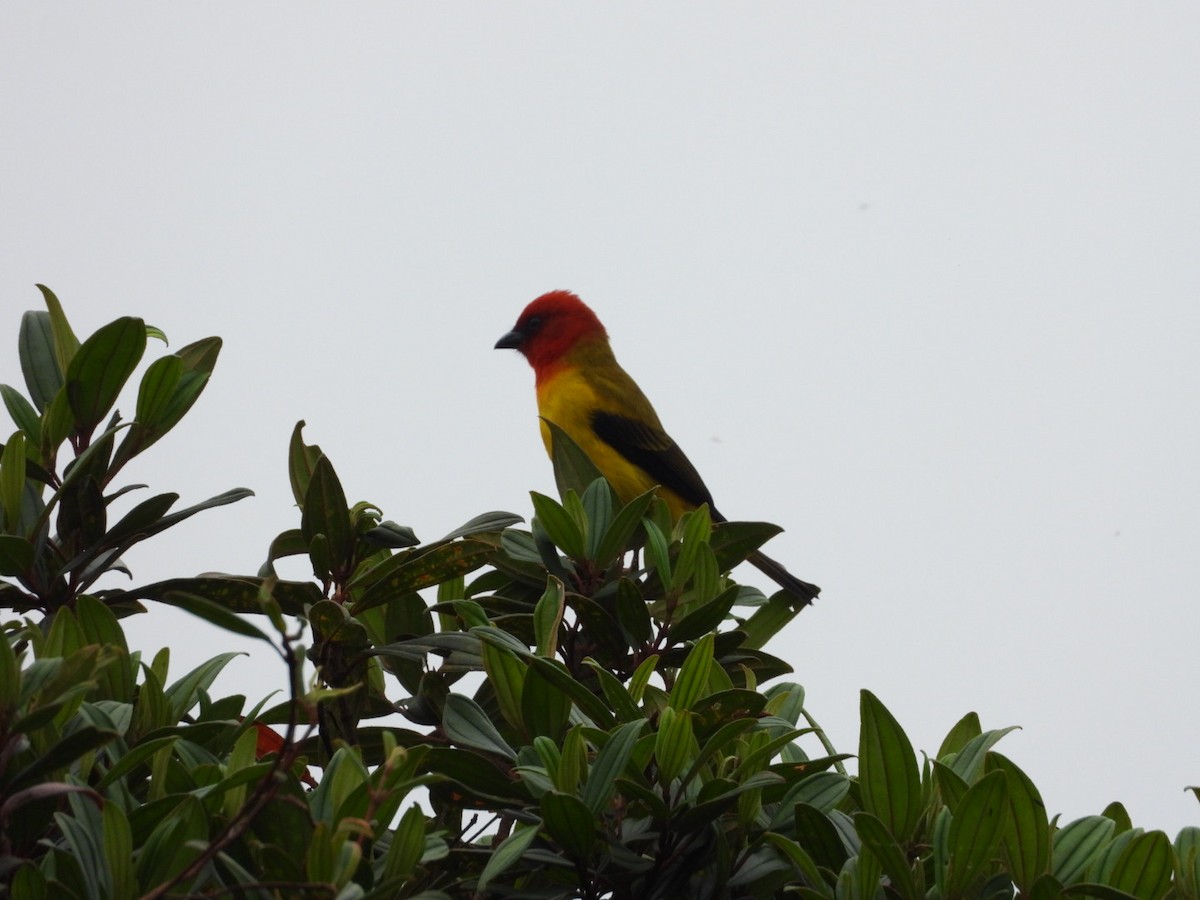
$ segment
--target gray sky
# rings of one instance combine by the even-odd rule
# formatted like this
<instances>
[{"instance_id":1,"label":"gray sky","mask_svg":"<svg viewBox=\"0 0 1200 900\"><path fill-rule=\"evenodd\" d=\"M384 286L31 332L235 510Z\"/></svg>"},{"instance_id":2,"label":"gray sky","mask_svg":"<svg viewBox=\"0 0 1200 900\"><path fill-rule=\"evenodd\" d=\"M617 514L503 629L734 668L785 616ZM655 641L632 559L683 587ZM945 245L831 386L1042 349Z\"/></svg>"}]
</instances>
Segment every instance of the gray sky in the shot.
<instances>
[{"instance_id":1,"label":"gray sky","mask_svg":"<svg viewBox=\"0 0 1200 900\"><path fill-rule=\"evenodd\" d=\"M620 360L642 385L728 515L777 522L787 529L767 550L825 592L770 649L792 662L813 712L845 751L857 746L857 690L872 688L929 753L961 714L977 709L986 727L1024 726L999 747L1026 769L1064 821L1125 801L1137 825L1174 832L1200 818L1185 785L1200 783L1200 721L1195 704L1200 601L1200 165L1200 7L1190 3L1006 3L1002 4L466 4L5 4L0 11L0 381L22 386L14 350L20 311L41 306L35 281L55 288L81 335L122 314L141 314L180 344L214 333L227 341L211 387L186 422L126 474L193 502L240 484L258 497L196 519L127 558L138 582L208 570L254 572L274 534L297 523L284 468L288 434L298 418L331 457L352 499L369 499L429 540L488 508L530 514L527 491L554 489L537 433L531 373L519 355L490 349L530 298L553 287L577 290L607 324ZM234 643L205 625L157 608L130 625L141 650L172 645L175 674ZM218 685L259 697L282 676L257 648Z\"/></svg>"}]
</instances>

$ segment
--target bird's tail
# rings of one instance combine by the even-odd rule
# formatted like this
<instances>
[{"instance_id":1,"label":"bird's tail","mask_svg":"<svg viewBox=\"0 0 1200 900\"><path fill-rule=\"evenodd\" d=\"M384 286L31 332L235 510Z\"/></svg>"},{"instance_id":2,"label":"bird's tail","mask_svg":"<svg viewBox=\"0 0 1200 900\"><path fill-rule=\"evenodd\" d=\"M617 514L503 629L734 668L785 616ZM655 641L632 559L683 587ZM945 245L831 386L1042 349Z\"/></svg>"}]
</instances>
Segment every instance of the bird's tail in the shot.
<instances>
[{"instance_id":1,"label":"bird's tail","mask_svg":"<svg viewBox=\"0 0 1200 900\"><path fill-rule=\"evenodd\" d=\"M794 576L782 565L761 552L754 552L747 560L779 585L781 588L799 598L801 602L797 608L810 604L820 592L820 588L815 585L808 583Z\"/></svg>"}]
</instances>

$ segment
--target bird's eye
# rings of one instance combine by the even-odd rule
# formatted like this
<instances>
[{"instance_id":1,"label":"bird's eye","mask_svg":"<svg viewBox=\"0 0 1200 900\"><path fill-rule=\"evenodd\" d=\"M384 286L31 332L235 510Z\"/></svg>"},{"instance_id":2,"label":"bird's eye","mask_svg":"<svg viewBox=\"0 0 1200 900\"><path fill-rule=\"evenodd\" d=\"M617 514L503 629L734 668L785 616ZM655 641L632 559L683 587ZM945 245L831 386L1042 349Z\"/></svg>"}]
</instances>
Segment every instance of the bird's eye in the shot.
<instances>
[{"instance_id":1,"label":"bird's eye","mask_svg":"<svg viewBox=\"0 0 1200 900\"><path fill-rule=\"evenodd\" d=\"M535 333L539 330L543 323L541 316L532 316L525 324L524 330L527 335Z\"/></svg>"}]
</instances>

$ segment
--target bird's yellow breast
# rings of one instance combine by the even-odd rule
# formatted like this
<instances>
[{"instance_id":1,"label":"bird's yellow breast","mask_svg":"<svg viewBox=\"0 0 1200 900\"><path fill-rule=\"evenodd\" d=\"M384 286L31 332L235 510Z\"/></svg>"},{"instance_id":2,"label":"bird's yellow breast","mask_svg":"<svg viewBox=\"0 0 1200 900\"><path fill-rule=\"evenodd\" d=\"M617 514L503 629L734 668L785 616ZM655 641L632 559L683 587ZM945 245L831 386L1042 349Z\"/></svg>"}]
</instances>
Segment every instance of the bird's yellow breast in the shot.
<instances>
[{"instance_id":1,"label":"bird's yellow breast","mask_svg":"<svg viewBox=\"0 0 1200 900\"><path fill-rule=\"evenodd\" d=\"M538 413L542 419L541 430L547 453L552 455L552 437L546 422L552 422L565 432L588 456L612 486L621 502L626 503L655 486L657 482L643 470L632 463L597 436L592 428L592 415L595 410L635 416L659 427L657 415L633 381L613 363L618 376L598 379L596 371L574 366L563 367L537 386ZM687 506L674 492L663 489L660 494L677 517Z\"/></svg>"}]
</instances>

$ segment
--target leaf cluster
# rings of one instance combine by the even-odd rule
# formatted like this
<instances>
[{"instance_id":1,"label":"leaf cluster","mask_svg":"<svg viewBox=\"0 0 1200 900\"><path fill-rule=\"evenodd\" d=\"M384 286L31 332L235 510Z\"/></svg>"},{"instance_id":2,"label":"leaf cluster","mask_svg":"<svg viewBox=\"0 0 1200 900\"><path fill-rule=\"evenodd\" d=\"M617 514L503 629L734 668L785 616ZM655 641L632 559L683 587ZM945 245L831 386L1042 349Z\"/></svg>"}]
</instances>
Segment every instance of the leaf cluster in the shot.
<instances>
[{"instance_id":1,"label":"leaf cluster","mask_svg":"<svg viewBox=\"0 0 1200 900\"><path fill-rule=\"evenodd\" d=\"M488 512L427 543L369 502L350 502L330 458L295 426L286 457L299 522L269 542L263 566L254 574L181 577L123 589L95 587L132 547L198 512L248 495L240 488L172 514L176 494L159 494L115 516L118 472L181 421L212 373L221 342L211 337L148 364L141 377L134 420L111 412L157 330L125 317L78 341L53 293L43 288L47 311L25 314L18 344L29 397L0 386L17 429L0 453L0 606L11 615L0 636L0 892L16 898L113 898L218 895L254 897L804 898L1200 897L1200 828L1186 828L1175 838L1133 827L1120 804L1063 826L1049 817L1031 779L993 746L1011 729L984 731L974 713L957 722L935 755L919 760L903 730L875 694L863 691L856 776L816 723L787 663L762 649L799 610L785 593L767 597L728 574L779 530L766 523L714 523L703 506L674 522L653 491L622 505L587 457L560 432L553 441L559 498L532 493L529 528L513 513ZM167 649L147 661L127 644L120 618L148 605L175 604L220 630L256 639L279 656L289 683L285 699L213 696L216 678L235 656L227 652L172 680ZM277 563L304 559L312 578L281 579Z\"/></svg>"}]
</instances>

